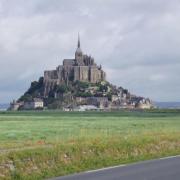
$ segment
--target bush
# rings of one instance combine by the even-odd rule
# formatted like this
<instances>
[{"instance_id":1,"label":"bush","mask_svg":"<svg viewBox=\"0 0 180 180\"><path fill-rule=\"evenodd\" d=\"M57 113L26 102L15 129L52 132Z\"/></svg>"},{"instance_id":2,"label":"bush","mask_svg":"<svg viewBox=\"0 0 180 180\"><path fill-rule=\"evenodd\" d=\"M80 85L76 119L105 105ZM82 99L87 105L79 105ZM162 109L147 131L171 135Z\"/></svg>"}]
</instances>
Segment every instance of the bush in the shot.
<instances>
[{"instance_id":1,"label":"bush","mask_svg":"<svg viewBox=\"0 0 180 180\"><path fill-rule=\"evenodd\" d=\"M69 90L68 86L64 84L62 85L60 85L56 87L56 92L59 93L64 94L62 93L67 93Z\"/></svg>"},{"instance_id":2,"label":"bush","mask_svg":"<svg viewBox=\"0 0 180 180\"><path fill-rule=\"evenodd\" d=\"M112 99L112 95L113 94L109 93L107 95L109 101L113 100Z\"/></svg>"},{"instance_id":3,"label":"bush","mask_svg":"<svg viewBox=\"0 0 180 180\"><path fill-rule=\"evenodd\" d=\"M87 82L77 81L76 80L75 85L79 87L77 88L81 88L85 89L89 87L89 83Z\"/></svg>"},{"instance_id":4,"label":"bush","mask_svg":"<svg viewBox=\"0 0 180 180\"><path fill-rule=\"evenodd\" d=\"M108 90L108 86L106 85L101 85L100 83L99 87L99 91L103 92L107 92Z\"/></svg>"},{"instance_id":5,"label":"bush","mask_svg":"<svg viewBox=\"0 0 180 180\"><path fill-rule=\"evenodd\" d=\"M22 95L18 101L32 101L33 97L29 94L27 93L26 92L23 96Z\"/></svg>"},{"instance_id":6,"label":"bush","mask_svg":"<svg viewBox=\"0 0 180 180\"><path fill-rule=\"evenodd\" d=\"M78 97L92 97L93 95L89 92L79 92L75 95Z\"/></svg>"}]
</instances>

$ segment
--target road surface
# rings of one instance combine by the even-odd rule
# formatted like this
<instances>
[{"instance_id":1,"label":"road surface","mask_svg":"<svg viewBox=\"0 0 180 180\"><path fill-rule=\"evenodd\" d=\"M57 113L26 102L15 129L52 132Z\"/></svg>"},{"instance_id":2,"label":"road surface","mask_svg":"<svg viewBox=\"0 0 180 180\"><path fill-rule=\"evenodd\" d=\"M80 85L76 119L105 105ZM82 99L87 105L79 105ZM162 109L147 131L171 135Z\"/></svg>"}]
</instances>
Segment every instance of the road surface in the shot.
<instances>
[{"instance_id":1,"label":"road surface","mask_svg":"<svg viewBox=\"0 0 180 180\"><path fill-rule=\"evenodd\" d=\"M146 161L132 164L113 167L96 170L92 171L88 171L86 172L68 176L65 176L57 178L51 179L54 180L180 180L180 156L175 156L173 157L161 158L161 159Z\"/></svg>"}]
</instances>

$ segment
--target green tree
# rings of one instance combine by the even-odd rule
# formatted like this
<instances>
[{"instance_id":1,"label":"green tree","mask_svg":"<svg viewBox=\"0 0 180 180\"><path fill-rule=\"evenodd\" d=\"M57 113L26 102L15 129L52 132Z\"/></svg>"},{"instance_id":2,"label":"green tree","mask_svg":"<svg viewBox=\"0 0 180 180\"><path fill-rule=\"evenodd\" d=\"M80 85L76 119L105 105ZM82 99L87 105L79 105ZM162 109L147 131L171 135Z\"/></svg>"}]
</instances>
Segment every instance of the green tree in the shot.
<instances>
[{"instance_id":1,"label":"green tree","mask_svg":"<svg viewBox=\"0 0 180 180\"><path fill-rule=\"evenodd\" d=\"M70 90L69 89L68 86L64 84L57 86L56 89L57 94L58 93L63 93L61 94L66 93Z\"/></svg>"}]
</instances>

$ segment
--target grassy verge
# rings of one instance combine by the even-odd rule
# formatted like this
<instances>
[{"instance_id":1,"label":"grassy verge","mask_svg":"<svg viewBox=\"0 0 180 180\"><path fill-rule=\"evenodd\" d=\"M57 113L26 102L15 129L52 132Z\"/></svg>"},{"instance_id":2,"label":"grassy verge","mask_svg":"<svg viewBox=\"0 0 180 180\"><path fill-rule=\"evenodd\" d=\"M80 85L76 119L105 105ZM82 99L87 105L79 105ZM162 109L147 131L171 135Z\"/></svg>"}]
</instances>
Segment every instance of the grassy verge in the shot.
<instances>
[{"instance_id":1,"label":"grassy verge","mask_svg":"<svg viewBox=\"0 0 180 180\"><path fill-rule=\"evenodd\" d=\"M83 171L90 169L94 169L108 166L127 163L142 160L150 159L165 156L171 155L180 154L180 135L175 134L167 135L165 134L161 136L157 136L145 135L142 137L131 137L126 139L113 137L105 139L98 138L94 139L85 140L83 139L62 144L57 144L52 147L48 148L39 148L28 150L24 150L15 152L11 152L3 156L1 156L0 161L1 167L0 165L1 178L8 179L41 179L49 177L65 175L71 173Z\"/></svg>"},{"instance_id":2,"label":"grassy verge","mask_svg":"<svg viewBox=\"0 0 180 180\"><path fill-rule=\"evenodd\" d=\"M123 115L117 112L109 113L87 114L77 113L74 114L54 113L41 114L29 112L27 116L24 112L16 114L0 114L0 179L28 179L41 179L69 174L82 171L127 163L172 155L180 154L180 117L179 113L173 114L169 113L151 114L150 112L133 115L126 112Z\"/></svg>"}]
</instances>

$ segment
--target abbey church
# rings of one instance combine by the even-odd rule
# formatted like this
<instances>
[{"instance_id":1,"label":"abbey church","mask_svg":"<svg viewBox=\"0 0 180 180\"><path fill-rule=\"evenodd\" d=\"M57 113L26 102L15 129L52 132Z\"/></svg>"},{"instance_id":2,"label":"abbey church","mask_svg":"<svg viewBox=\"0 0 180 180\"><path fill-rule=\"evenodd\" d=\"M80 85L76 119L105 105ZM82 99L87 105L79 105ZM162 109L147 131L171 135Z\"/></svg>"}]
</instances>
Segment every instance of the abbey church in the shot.
<instances>
[{"instance_id":1,"label":"abbey church","mask_svg":"<svg viewBox=\"0 0 180 180\"><path fill-rule=\"evenodd\" d=\"M44 74L44 83L45 87L44 96L46 97L50 91L55 85L59 85L63 83L69 84L67 83L70 81L80 81L94 83L100 82L105 80L106 76L105 72L102 70L101 65L99 66L94 62L94 58L90 56L83 54L80 44L80 38L78 34L78 41L77 48L75 54L75 58L73 59L64 59L63 61L63 65L59 65L56 69L56 70L45 71Z\"/></svg>"}]
</instances>

